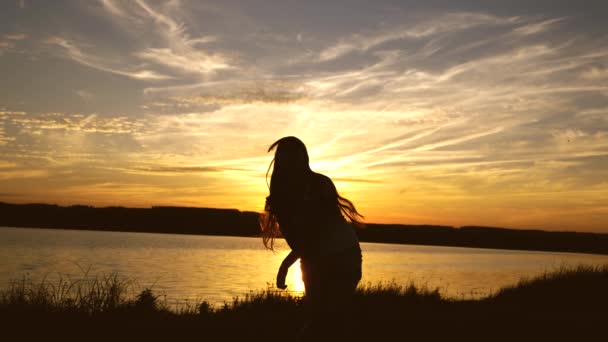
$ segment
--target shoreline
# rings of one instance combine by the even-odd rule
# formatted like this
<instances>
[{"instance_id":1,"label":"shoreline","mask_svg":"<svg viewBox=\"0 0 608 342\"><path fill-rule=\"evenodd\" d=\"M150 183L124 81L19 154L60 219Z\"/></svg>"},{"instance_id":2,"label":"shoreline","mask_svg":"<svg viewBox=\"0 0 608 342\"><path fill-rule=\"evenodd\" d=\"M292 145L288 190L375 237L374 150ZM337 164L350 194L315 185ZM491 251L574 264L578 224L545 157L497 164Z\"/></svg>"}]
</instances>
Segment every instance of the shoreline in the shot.
<instances>
[{"instance_id":1,"label":"shoreline","mask_svg":"<svg viewBox=\"0 0 608 342\"><path fill-rule=\"evenodd\" d=\"M491 247L469 246L442 244L420 244L396 242L368 241L359 241L362 243L378 244L401 245L435 247L460 248L467 249L482 249L506 251L523 252L556 253L565 254L604 255L608 255L608 253L579 252L534 249L525 249L505 248ZM154 232L140 231L96 229L64 228L26 227L12 227L0 225L0 230L4 228L17 229L29 229L52 230L78 231L87 232L129 233L140 234L190 235L191 236L222 237L246 238L251 239L260 239L259 236L224 235L199 234L172 232ZM282 236L277 238L278 239L283 240Z\"/></svg>"},{"instance_id":2,"label":"shoreline","mask_svg":"<svg viewBox=\"0 0 608 342\"><path fill-rule=\"evenodd\" d=\"M0 226L26 228L110 231L229 236L252 237L259 236L258 212L242 212L236 209L192 208L188 207L163 207L141 208L109 207L99 208L81 205L65 207L46 204L10 204L0 202ZM491 227L468 226L456 228L449 226L390 224L367 223L365 228L356 230L360 241L381 243L497 249L597 254L608 255L608 234L575 232L558 232L538 230L526 230Z\"/></svg>"}]
</instances>

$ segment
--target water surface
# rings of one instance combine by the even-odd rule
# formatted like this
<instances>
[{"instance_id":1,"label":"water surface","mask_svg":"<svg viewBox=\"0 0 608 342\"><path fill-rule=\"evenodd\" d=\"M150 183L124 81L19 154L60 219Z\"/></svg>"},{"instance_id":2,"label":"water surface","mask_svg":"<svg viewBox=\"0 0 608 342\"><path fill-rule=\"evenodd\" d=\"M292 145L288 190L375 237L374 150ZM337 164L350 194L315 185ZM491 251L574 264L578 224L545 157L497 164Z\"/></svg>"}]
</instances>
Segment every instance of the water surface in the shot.
<instances>
[{"instance_id":1,"label":"water surface","mask_svg":"<svg viewBox=\"0 0 608 342\"><path fill-rule=\"evenodd\" d=\"M11 281L26 276L35 280L45 277L52 281L61 275L75 278L82 277L87 269L90 275L115 273L122 277L134 279L141 288L152 286L156 293L164 294L169 304L203 299L215 304L220 304L237 296L241 297L250 292L264 289L274 282L276 271L282 259L289 251L283 240L277 241L277 253L264 250L261 239L237 237L86 231L0 227L0 287L6 286ZM363 283L394 282L401 284L413 283L433 288L438 287L443 295L451 297L479 298L487 295L504 286L513 285L522 277L530 277L564 266L608 264L608 256L601 255L503 250L471 248L362 243L363 257ZM304 290L298 264L289 269L288 289L297 293Z\"/></svg>"}]
</instances>

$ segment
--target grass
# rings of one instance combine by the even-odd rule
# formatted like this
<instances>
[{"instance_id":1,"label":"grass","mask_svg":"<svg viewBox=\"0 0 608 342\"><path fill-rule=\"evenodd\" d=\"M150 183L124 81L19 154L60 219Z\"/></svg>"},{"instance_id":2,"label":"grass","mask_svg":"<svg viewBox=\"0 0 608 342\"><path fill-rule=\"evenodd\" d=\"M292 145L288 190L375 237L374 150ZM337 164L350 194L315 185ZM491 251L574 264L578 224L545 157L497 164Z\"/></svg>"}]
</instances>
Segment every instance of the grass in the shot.
<instances>
[{"instance_id":1,"label":"grass","mask_svg":"<svg viewBox=\"0 0 608 342\"><path fill-rule=\"evenodd\" d=\"M13 329L23 340L58 337L64 340L77 339L92 335L105 339L170 340L180 339L235 340L257 341L280 339L292 340L301 328L304 317L303 299L270 289L251 293L216 308L204 301L182 307L171 308L148 288L139 289L132 281L122 279L115 275L78 279L62 278L54 282L47 281L33 282L26 279L14 282L0 293L0 320L4 334ZM599 267L581 266L574 268L564 268L530 279L522 279L517 285L502 289L490 297L476 300L443 299L437 290L390 283L361 285L355 296L349 320L354 336L351 340L376 340L380 338L419 338L427 341L451 339L484 340L560 340L565 339L584 340L604 333L608 318L608 265Z\"/></svg>"},{"instance_id":2,"label":"grass","mask_svg":"<svg viewBox=\"0 0 608 342\"><path fill-rule=\"evenodd\" d=\"M0 307L4 310L22 310L52 312L76 312L86 314L92 314L111 311L134 305L140 300L145 303L147 298L152 295L151 290L147 289L141 292L136 299L127 299L127 293L131 292L132 282L120 279L116 274L91 278L86 276L82 279L74 280L69 277L60 276L58 280L54 282L47 281L46 278L39 282L34 282L24 277L18 281L13 281L7 290L0 292Z\"/></svg>"}]
</instances>

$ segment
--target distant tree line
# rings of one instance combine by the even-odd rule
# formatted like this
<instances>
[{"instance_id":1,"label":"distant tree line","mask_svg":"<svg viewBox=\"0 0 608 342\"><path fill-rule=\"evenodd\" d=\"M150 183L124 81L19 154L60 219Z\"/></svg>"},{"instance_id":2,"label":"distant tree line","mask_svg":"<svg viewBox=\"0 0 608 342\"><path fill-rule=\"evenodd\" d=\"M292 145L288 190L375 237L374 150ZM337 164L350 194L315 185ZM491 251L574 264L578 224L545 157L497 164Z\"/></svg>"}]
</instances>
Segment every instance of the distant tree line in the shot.
<instances>
[{"instance_id":1,"label":"distant tree line","mask_svg":"<svg viewBox=\"0 0 608 342\"><path fill-rule=\"evenodd\" d=\"M112 231L240 236L249 237L259 236L258 213L228 209L160 206L145 208L105 207L101 208L80 205L70 206L63 206L44 204L10 204L0 202L0 226ZM361 241L368 242L471 247L570 252L608 254L608 234L569 232L557 232L469 226L458 228L447 226L384 224L369 223L365 228L357 230Z\"/></svg>"},{"instance_id":2,"label":"distant tree line","mask_svg":"<svg viewBox=\"0 0 608 342\"><path fill-rule=\"evenodd\" d=\"M508 249L548 251L583 253L608 254L608 234L604 234L577 232L560 232L537 230L528 230L488 227L466 226L458 228L447 226L424 226L376 224L368 224L366 229L359 231L360 240L370 242L384 242L420 245L432 245Z\"/></svg>"},{"instance_id":3,"label":"distant tree line","mask_svg":"<svg viewBox=\"0 0 608 342\"><path fill-rule=\"evenodd\" d=\"M147 208L104 207L100 208L81 205L63 206L44 204L12 204L0 203L0 225L5 226L89 230L139 232L216 235L254 236L259 233L258 222L258 212L244 212L234 209L223 209L159 206Z\"/></svg>"}]
</instances>

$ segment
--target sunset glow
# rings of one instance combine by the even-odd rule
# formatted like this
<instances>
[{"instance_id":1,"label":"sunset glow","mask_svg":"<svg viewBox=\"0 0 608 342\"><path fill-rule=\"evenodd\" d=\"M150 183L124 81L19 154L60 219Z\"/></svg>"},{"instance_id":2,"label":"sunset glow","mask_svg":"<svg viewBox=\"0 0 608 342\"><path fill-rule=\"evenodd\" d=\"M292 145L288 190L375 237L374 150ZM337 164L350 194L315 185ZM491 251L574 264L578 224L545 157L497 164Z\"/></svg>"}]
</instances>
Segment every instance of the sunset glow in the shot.
<instances>
[{"instance_id":1,"label":"sunset glow","mask_svg":"<svg viewBox=\"0 0 608 342\"><path fill-rule=\"evenodd\" d=\"M402 1L354 2L348 6L337 2L315 2L183 1L23 1L2 1L0 14L0 201L146 207L156 205L215 207L261 211L268 191L264 175L273 156L265 152L271 143L284 136L297 135L308 146L312 169L332 177L340 193L353 201L368 222L417 224L478 225L608 233L608 25L602 1L565 5L542 1L530 9L521 0L498 6L480 0L457 6L455 1Z\"/></svg>"},{"instance_id":2,"label":"sunset glow","mask_svg":"<svg viewBox=\"0 0 608 342\"><path fill-rule=\"evenodd\" d=\"M298 260L290 267L286 281L287 289L294 295L300 295L304 293L305 288L304 283L302 279L302 274L300 266L300 260Z\"/></svg>"}]
</instances>

